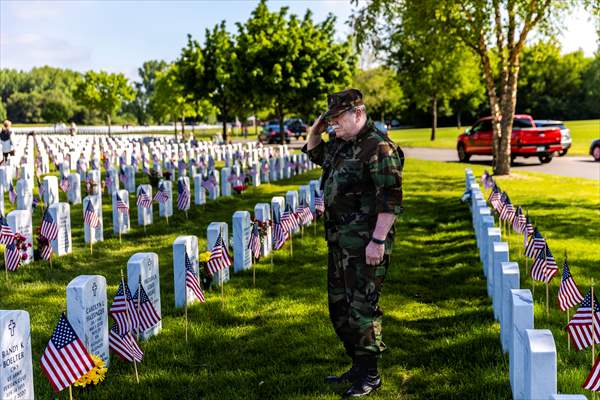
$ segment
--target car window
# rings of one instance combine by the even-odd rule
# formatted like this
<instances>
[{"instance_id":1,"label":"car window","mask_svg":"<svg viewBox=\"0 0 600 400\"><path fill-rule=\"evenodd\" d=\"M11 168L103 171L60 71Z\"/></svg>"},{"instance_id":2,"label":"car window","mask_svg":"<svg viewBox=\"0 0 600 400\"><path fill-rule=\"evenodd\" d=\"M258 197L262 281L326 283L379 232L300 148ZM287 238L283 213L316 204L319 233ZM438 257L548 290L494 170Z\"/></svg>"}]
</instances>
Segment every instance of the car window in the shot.
<instances>
[{"instance_id":1,"label":"car window","mask_svg":"<svg viewBox=\"0 0 600 400\"><path fill-rule=\"evenodd\" d=\"M490 120L483 120L481 126L480 131L485 132L489 132L493 130L492 127L492 121Z\"/></svg>"},{"instance_id":2,"label":"car window","mask_svg":"<svg viewBox=\"0 0 600 400\"><path fill-rule=\"evenodd\" d=\"M481 121L476 123L475 123L471 129L471 132L477 132L481 130L481 127L483 123L483 121Z\"/></svg>"},{"instance_id":3,"label":"car window","mask_svg":"<svg viewBox=\"0 0 600 400\"><path fill-rule=\"evenodd\" d=\"M515 118L513 121L513 128L532 128L533 126L531 120L530 120L526 118Z\"/></svg>"}]
</instances>

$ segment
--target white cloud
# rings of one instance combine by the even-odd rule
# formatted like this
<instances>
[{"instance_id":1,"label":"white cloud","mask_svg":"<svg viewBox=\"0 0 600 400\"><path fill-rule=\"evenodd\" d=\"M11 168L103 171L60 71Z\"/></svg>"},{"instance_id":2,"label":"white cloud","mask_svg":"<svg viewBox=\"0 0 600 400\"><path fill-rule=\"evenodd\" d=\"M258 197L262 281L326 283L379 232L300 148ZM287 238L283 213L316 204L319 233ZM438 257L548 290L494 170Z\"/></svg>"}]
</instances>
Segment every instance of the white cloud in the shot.
<instances>
[{"instance_id":1,"label":"white cloud","mask_svg":"<svg viewBox=\"0 0 600 400\"><path fill-rule=\"evenodd\" d=\"M27 70L34 66L49 65L60 67L78 69L91 60L91 49L83 46L77 46L64 39L54 37L44 36L33 33L25 33L27 34L2 35L2 39L0 45L0 63L2 68L14 68Z\"/></svg>"}]
</instances>

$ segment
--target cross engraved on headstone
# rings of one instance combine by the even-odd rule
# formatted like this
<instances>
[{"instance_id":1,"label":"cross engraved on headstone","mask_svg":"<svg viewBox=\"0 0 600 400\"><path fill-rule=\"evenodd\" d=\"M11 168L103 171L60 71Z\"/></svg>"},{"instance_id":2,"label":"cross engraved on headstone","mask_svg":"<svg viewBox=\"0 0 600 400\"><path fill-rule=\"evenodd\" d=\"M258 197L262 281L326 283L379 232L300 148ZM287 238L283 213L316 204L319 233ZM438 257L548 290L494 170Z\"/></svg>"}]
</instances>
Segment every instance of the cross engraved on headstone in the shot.
<instances>
[{"instance_id":1,"label":"cross engraved on headstone","mask_svg":"<svg viewBox=\"0 0 600 400\"><path fill-rule=\"evenodd\" d=\"M11 319L9 324L8 327L8 328L11 332L11 337L14 336L14 331L16 327L16 323Z\"/></svg>"},{"instance_id":2,"label":"cross engraved on headstone","mask_svg":"<svg viewBox=\"0 0 600 400\"><path fill-rule=\"evenodd\" d=\"M97 288L97 284L95 281L92 285L92 288L93 296L96 297Z\"/></svg>"}]
</instances>

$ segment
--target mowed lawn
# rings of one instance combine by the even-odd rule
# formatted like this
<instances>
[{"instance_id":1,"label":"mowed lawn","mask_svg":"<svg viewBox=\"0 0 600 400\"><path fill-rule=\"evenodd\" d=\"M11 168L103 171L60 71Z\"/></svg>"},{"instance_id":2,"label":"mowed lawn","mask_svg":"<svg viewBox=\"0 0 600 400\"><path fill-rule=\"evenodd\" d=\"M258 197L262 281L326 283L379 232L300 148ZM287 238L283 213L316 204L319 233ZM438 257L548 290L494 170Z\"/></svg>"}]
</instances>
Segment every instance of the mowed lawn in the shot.
<instances>
[{"instance_id":1,"label":"mowed lawn","mask_svg":"<svg viewBox=\"0 0 600 400\"><path fill-rule=\"evenodd\" d=\"M66 309L65 288L70 280L81 274L101 274L107 277L109 304L116 292L121 269L125 269L128 258L136 252L155 251L159 256L164 332L142 344L146 357L138 367L141 383L136 385L132 366L114 357L105 382L91 389L74 389L76 399L336 399L346 387L323 384L324 375L342 372L349 364L328 320L326 289L326 247L320 222L315 237L312 226L294 238L292 259L288 244L275 254L273 267L268 258L256 265L256 288L252 288L252 271L234 275L225 286L225 308L221 306L219 289L207 293L208 302L189 307L189 343L185 343L183 310L174 309L172 243L178 235L198 235L201 249L206 246L206 226L213 221L230 221L234 210L253 210L254 204L263 202L320 176L318 170L298 177L251 189L242 195L207 203L206 208L192 207L188 220L179 212L167 224L158 218L155 206L155 222L145 233L137 226L119 242L113 235L107 196L104 201L105 242L95 245L93 256L83 242L81 204L72 208L74 255L54 259L52 271L47 263L37 262L5 277L0 275L0 309L25 309L31 315L35 389L38 398L52 398L52 389L39 369L39 359L62 310ZM459 200L464 190L464 166L457 163L440 163L407 159L404 177L405 212L397 222L397 239L381 303L384 310L384 339L389 349L381 363L384 386L373 399L505 399L511 397L508 376L508 359L501 353L498 323L494 322L472 230L470 212ZM563 251L568 248L571 270L581 288L593 276L600 280L597 268L600 258L599 186L597 182L529 173L516 173L497 182L509 192L514 203L526 205L561 264ZM566 351L565 315L557 310L552 296L552 314L547 321L542 303L544 292L539 284L536 293L536 327L553 329L558 348L559 392L578 392L590 366L590 352ZM521 263L517 237L513 239L511 256ZM558 280L553 281L549 292L555 297ZM484 167L472 166L479 177ZM36 211L34 226L40 223L40 214ZM530 280L523 278L523 285L530 285ZM132 206L132 219L138 217Z\"/></svg>"},{"instance_id":2,"label":"mowed lawn","mask_svg":"<svg viewBox=\"0 0 600 400\"><path fill-rule=\"evenodd\" d=\"M431 128L405 129L395 129L390 131L390 137L402 146L413 147L456 148L457 137L465 131L466 127L459 129L455 127L444 127L436 129L436 138L434 142L430 140ZM567 155L588 155L590 146L592 141L600 138L600 120L579 120L577 121L565 121L566 126L570 129L573 141L572 146Z\"/></svg>"}]
</instances>

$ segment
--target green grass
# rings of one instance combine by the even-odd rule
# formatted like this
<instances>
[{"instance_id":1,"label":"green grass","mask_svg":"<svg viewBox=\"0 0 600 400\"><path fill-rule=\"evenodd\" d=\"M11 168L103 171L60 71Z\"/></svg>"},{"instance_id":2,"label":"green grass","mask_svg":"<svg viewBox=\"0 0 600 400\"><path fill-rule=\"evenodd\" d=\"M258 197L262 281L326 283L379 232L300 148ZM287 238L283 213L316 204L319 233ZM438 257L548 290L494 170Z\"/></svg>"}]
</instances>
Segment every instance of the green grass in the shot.
<instances>
[{"instance_id":1,"label":"green grass","mask_svg":"<svg viewBox=\"0 0 600 400\"><path fill-rule=\"evenodd\" d=\"M39 359L61 312L66 308L65 289L70 280L81 274L101 274L107 277L109 303L116 292L120 269L125 269L128 258L136 252L153 251L159 255L163 318L163 333L142 344L146 356L139 368L141 384L136 386L132 366L114 358L105 382L93 389L74 389L75 398L88 399L337 399L345 388L323 384L324 375L342 372L349 364L330 324L327 311L326 282L326 245L320 223L315 237L312 226L294 238L294 258L289 257L289 245L275 253L273 268L267 258L256 266L257 288L252 287L252 271L234 275L225 286L226 307L222 309L218 290L208 292L206 304L193 305L188 311L190 322L190 344L185 344L183 311L174 309L172 262L172 243L178 235L198 235L200 249L205 247L206 226L213 221L230 221L234 210L252 210L255 204L295 188L320 174L317 170L302 176L249 190L241 196L220 199L201 208L191 208L189 221L179 212L167 224L157 218L146 234L136 224L121 244L113 237L108 198L104 199L105 242L95 245L93 257L83 242L81 204L72 208L74 254L54 259L53 271L45 262L37 262L10 274L8 282L0 275L0 309L25 309L31 316L35 388L38 398L50 398L53 392L39 368ZM373 399L509 399L508 359L501 354L498 323L494 322L474 239L469 211L459 200L464 188L464 166L454 163L441 163L408 159L404 176L405 212L397 223L397 239L381 301L384 312L384 339L389 349L381 362L384 387ZM559 261L568 247L571 270L581 287L593 277L600 278L597 268L600 249L598 182L529 173L515 173L510 177L497 180L515 203L527 206ZM567 352L563 327L567 318L554 307L548 321L541 303L544 292L539 285L535 293L536 328L552 328L558 348L559 392L578 392L590 366L590 352ZM517 258L518 238L512 238L513 256ZM557 278L551 284L551 295L556 296ZM36 212L34 225L40 225L40 215ZM472 166L478 176L484 167Z\"/></svg>"},{"instance_id":2,"label":"green grass","mask_svg":"<svg viewBox=\"0 0 600 400\"><path fill-rule=\"evenodd\" d=\"M446 148L455 149L458 135L464 132L465 128L459 129L455 127L444 127L436 129L436 141L430 141L431 128L409 129L400 129L390 131L390 137L402 146L411 147L421 147ZM596 139L600 138L600 120L581 120L577 121L565 121L566 126L571 129L571 132L573 141L572 146L568 153L570 155L588 155L591 142Z\"/></svg>"}]
</instances>

